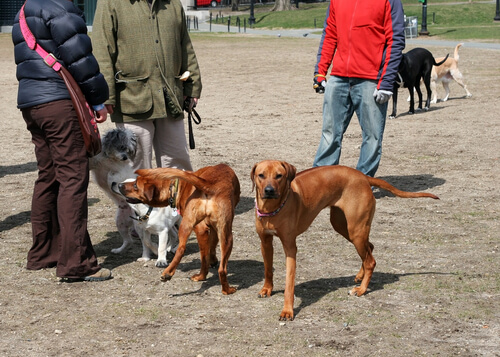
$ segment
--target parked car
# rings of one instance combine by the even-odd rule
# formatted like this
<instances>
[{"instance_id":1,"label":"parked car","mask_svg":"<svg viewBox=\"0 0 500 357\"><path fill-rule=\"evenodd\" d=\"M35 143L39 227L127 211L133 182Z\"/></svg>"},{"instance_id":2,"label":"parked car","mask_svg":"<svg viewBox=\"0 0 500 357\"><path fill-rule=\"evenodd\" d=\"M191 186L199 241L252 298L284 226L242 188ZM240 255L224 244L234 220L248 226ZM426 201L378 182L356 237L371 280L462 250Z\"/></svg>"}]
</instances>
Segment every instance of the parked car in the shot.
<instances>
[{"instance_id":1,"label":"parked car","mask_svg":"<svg viewBox=\"0 0 500 357\"><path fill-rule=\"evenodd\" d=\"M195 0L196 2L196 6L199 7L208 7L206 6L216 7L221 4L221 0Z\"/></svg>"}]
</instances>

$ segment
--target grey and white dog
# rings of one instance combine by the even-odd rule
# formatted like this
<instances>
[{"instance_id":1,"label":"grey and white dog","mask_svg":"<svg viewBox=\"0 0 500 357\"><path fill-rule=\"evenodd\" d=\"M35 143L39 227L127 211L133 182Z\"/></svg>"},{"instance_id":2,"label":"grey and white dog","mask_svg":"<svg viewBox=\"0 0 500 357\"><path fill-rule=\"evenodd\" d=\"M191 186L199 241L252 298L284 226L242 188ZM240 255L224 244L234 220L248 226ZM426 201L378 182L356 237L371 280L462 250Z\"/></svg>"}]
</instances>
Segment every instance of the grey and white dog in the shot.
<instances>
[{"instance_id":1,"label":"grey and white dog","mask_svg":"<svg viewBox=\"0 0 500 357\"><path fill-rule=\"evenodd\" d=\"M144 217L143 212L148 211L148 207L142 204L131 204L118 192L112 189L115 184L137 177L132 166L138 147L137 137L130 129L116 128L108 131L102 136L102 150L100 154L90 159L90 167L93 180L117 206L115 221L117 229L123 240L121 247L112 249L112 253L118 254L132 246L134 237L138 237L142 240L143 252L142 257L137 261L147 261L151 259L151 253L158 255L156 266L163 267L168 266L166 253L174 254L178 244L178 240L174 226L167 227L169 231L160 238L160 251L158 245L152 242L149 234L144 234L146 222L133 217ZM155 216L160 214L158 208L154 208L147 217L155 222ZM157 234L160 232L155 231L150 233ZM165 211L160 213L165 216Z\"/></svg>"}]
</instances>

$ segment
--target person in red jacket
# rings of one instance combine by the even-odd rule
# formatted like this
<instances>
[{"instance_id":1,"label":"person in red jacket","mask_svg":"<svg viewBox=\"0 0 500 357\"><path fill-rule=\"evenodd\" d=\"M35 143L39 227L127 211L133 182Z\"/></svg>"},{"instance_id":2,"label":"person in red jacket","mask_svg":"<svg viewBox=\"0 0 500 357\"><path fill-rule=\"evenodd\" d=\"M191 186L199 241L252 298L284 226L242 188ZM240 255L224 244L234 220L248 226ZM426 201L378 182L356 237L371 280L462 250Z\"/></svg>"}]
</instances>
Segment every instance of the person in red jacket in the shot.
<instances>
[{"instance_id":1,"label":"person in red jacket","mask_svg":"<svg viewBox=\"0 0 500 357\"><path fill-rule=\"evenodd\" d=\"M374 176L379 166L382 150L382 141L387 111L388 101L391 96L405 44L403 7L400 0L331 0L325 21L322 38L319 47L314 79L314 87L318 93L324 93L322 137L312 166L335 165L339 163L343 135L347 128L355 112L362 130L362 141L359 160L356 168L367 175ZM327 80L327 72L331 65L331 77Z\"/></svg>"}]
</instances>

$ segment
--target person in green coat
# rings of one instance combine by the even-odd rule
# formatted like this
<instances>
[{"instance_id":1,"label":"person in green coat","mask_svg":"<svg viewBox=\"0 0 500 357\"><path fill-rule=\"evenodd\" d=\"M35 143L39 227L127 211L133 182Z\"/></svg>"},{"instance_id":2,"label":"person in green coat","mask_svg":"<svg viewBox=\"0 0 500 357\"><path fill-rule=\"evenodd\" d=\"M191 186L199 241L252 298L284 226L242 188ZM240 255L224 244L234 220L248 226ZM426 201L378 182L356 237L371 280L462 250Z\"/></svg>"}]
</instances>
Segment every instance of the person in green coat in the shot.
<instances>
[{"instance_id":1,"label":"person in green coat","mask_svg":"<svg viewBox=\"0 0 500 357\"><path fill-rule=\"evenodd\" d=\"M185 102L192 107L196 105L201 94L202 86L199 66L186 24L184 9L179 0L98 0L92 31L92 41L95 56L110 89L109 101L105 102L112 121L119 127L124 127L133 131L138 138L139 143L134 168L152 168L152 156L154 148L157 167L172 167L187 170L192 170L185 132L183 107Z\"/></svg>"}]
</instances>

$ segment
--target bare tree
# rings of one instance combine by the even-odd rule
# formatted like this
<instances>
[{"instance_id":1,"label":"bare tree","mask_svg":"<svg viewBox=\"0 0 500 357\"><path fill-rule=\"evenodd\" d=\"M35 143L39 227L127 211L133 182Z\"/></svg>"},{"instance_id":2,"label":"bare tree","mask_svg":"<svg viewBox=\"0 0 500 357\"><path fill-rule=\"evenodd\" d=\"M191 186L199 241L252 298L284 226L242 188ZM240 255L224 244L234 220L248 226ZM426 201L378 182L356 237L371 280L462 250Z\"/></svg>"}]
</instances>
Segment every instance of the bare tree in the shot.
<instances>
[{"instance_id":1,"label":"bare tree","mask_svg":"<svg viewBox=\"0 0 500 357\"><path fill-rule=\"evenodd\" d=\"M276 0L274 5L271 11L280 11L293 10L294 8L292 5L291 0ZM293 0L295 1L297 0Z\"/></svg>"}]
</instances>

